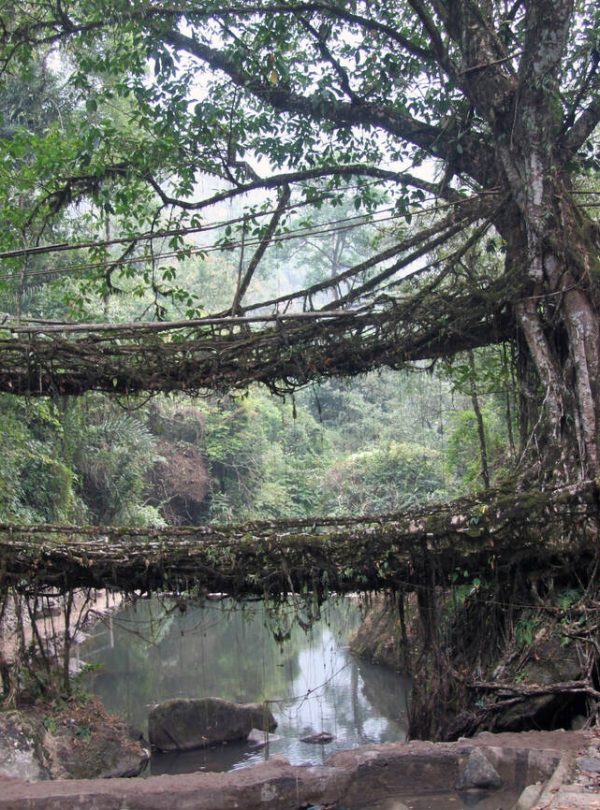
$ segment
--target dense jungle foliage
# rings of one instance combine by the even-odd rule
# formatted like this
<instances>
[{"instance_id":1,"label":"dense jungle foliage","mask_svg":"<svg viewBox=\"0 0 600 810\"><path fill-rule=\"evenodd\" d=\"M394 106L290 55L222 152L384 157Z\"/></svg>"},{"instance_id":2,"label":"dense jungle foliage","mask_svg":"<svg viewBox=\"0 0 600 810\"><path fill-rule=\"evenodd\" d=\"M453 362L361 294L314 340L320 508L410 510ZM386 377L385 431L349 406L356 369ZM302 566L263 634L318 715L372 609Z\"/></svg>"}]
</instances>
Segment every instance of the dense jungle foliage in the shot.
<instances>
[{"instance_id":1,"label":"dense jungle foliage","mask_svg":"<svg viewBox=\"0 0 600 810\"><path fill-rule=\"evenodd\" d=\"M492 386L488 378L504 371L502 353L489 351L476 357L475 379L467 359L433 372L422 370L407 374L388 371L305 389L292 398L277 398L258 386L237 397L211 395L204 398L160 397L122 401L102 395L46 400L0 396L3 430L0 439L3 464L0 473L0 520L28 523L47 522L147 525L166 523L181 524L324 514L369 514L402 509L427 500L448 498L482 486L482 446L492 482L506 473L511 464L513 397L500 376ZM469 393L474 391L484 431L482 444L477 417ZM47 293L35 290L38 300Z\"/></svg>"},{"instance_id":2,"label":"dense jungle foliage","mask_svg":"<svg viewBox=\"0 0 600 810\"><path fill-rule=\"evenodd\" d=\"M284 400L255 387L238 397L115 399L101 395L45 400L0 397L1 420L0 521L123 524L197 523L318 514L367 514L403 509L425 500L447 498L490 483L510 469L517 404L510 359L502 347L486 349L433 368L400 374L386 370L354 379L311 386ZM131 321L148 317L173 318L217 311L226 306L235 292L240 246L229 225L222 225L209 249L198 248L198 239L174 237L169 244L177 270L157 259L139 277L129 265L118 265L120 246L98 249L99 278L90 279L89 267L78 268L77 255L62 260L60 272L49 269L45 257L28 257L0 276L0 311L13 316L54 320ZM396 238L402 226L372 213L386 207L385 193L373 188L371 214L358 204L351 188L340 187L310 218L301 210L289 220L288 232L312 226L309 234L282 242L261 264L258 281L263 299L294 287L304 275L314 284ZM6 77L0 95L3 146L14 163L30 163L33 173L45 159L50 172L59 124L72 130L84 118L93 123L94 110L81 108L74 100L62 65L45 59L31 64L26 74ZM136 198L106 199L99 212L84 205L63 211L45 237L57 242L94 235L100 223L109 237L143 225L150 211L143 193ZM23 207L20 238L31 239L24 202L14 194L10 228L3 232L18 238L19 206ZM215 220L236 219L236 204L228 203L216 212ZM112 125L125 127L123 104L112 109ZM338 220L345 224L341 230L319 227Z\"/></svg>"},{"instance_id":3,"label":"dense jungle foliage","mask_svg":"<svg viewBox=\"0 0 600 810\"><path fill-rule=\"evenodd\" d=\"M599 476L600 369L598 245L599 10L591 0L461 1L430 0L235 3L86 0L6 3L0 33L0 312L6 320L0 337L25 346L20 372L2 388L29 396L1 398L0 520L27 523L183 524L318 514L374 514L490 487L510 476L514 489L534 492ZM289 312L321 319L326 308L391 317L395 354L382 360L380 331L368 368L416 362L410 373L383 371L303 388L283 400L254 387L241 394L123 399L110 372L102 389L114 392L69 399L60 395L60 359L47 375L56 391L30 377L36 358L26 335L44 343L43 328L67 324L91 333L89 322L123 323L231 316L243 338L244 316ZM451 710L469 706L473 713L451 733L478 730L500 707L471 689L470 679L545 682L532 662L566 660L569 646L576 666L551 677L597 699L597 564L558 578L513 567L506 580L481 581L460 565L451 595L432 583L397 605L406 638L405 605L419 614L421 636L413 646L418 683L413 698L413 725L427 740L446 733ZM326 372L351 374L359 365L325 364L332 341L316 339L320 364L286 380L272 371L266 382L292 390ZM356 351L364 333L354 334L341 348ZM567 704L569 712L591 714L587 706ZM68 644L63 672L68 691Z\"/></svg>"}]
</instances>

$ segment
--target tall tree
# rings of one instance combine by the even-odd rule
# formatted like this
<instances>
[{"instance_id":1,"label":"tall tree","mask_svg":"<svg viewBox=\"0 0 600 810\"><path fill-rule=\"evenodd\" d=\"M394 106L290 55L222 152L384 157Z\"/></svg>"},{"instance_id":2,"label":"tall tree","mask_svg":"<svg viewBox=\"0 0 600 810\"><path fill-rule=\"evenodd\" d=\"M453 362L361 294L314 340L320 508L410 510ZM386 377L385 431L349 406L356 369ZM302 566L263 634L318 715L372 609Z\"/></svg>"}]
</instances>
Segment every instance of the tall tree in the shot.
<instances>
[{"instance_id":1,"label":"tall tree","mask_svg":"<svg viewBox=\"0 0 600 810\"><path fill-rule=\"evenodd\" d=\"M600 10L593 0L276 0L218 3L207 0L135 0L55 0L49 3L30 0L3 14L2 55L4 71L16 70L33 50L60 46L73 70L73 84L85 93L95 135L84 133L63 162L55 160L51 177L46 166L43 185L31 184L36 217L45 217L87 194L120 197L144 183L154 191L157 215L165 211L178 226L196 222L209 204L260 190L273 192L272 212L257 232L257 245L241 270L238 291L249 291L253 273L291 203L313 201L326 182L332 192L342 179L355 178L357 206L370 205L372 184L387 184L401 216L424 218L422 228L329 279L285 297L283 303L312 302L314 292L330 292L329 307L390 307L401 293L432 315L426 326L406 325L414 345L435 327L438 355L511 337L518 343L524 374L537 373L539 417L529 448L540 447L538 471L543 478L568 479L599 475L600 326L598 284L600 232L581 193L580 179L599 168L594 132L600 117ZM125 98L135 128L102 127L102 109ZM500 259L464 273L463 257L482 241ZM226 181L225 190L196 197L200 172ZM242 314L255 305L237 293L230 311ZM356 275L351 291L336 298L341 282Z\"/></svg>"}]
</instances>

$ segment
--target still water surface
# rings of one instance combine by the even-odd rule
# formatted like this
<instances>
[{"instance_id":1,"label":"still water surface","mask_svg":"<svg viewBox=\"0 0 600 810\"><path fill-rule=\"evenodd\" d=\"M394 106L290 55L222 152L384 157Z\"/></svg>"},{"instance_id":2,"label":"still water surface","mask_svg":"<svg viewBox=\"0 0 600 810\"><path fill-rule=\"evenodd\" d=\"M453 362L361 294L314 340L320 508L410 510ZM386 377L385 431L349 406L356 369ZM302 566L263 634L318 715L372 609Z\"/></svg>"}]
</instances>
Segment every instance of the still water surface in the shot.
<instances>
[{"instance_id":1,"label":"still water surface","mask_svg":"<svg viewBox=\"0 0 600 810\"><path fill-rule=\"evenodd\" d=\"M371 743L405 740L407 726L406 715L409 686L405 679L389 670L355 659L347 649L348 637L361 620L360 609L355 600L348 598L327 602L322 617L306 632L299 625L290 606L274 615L259 603L242 608L227 601L187 607L182 613L174 600L151 598L128 606L96 626L90 638L80 647L81 658L99 668L86 675L86 687L101 698L107 709L122 716L146 734L148 713L152 705L171 698L213 696L241 702L268 702L278 722L276 733L281 739L260 750L253 750L243 743L213 749L153 757L148 773L180 773L195 770L225 770L245 766L275 754L284 754L292 764L321 763L334 751ZM323 731L336 735L334 741L326 745L304 743L298 738ZM279 644L275 636L290 635Z\"/></svg>"}]
</instances>

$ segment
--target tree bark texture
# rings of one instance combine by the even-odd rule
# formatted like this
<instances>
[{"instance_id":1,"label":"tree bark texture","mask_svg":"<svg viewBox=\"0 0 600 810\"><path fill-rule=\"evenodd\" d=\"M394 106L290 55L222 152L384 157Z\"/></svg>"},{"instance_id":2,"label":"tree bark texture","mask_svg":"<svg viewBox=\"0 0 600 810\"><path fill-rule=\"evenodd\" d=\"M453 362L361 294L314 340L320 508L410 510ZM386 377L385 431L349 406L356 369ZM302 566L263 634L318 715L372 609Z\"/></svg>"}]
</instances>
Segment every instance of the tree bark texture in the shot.
<instances>
[{"instance_id":1,"label":"tree bark texture","mask_svg":"<svg viewBox=\"0 0 600 810\"><path fill-rule=\"evenodd\" d=\"M566 49L575 6L571 0L535 0L527 4L525 49L517 76L502 68L475 70L476 65L491 64L497 57L489 30L476 20L472 3L460 3L459 27L467 66L474 69L466 75L466 92L494 130L496 159L500 181L509 193L511 214L504 212L496 225L506 241L511 264L529 283L528 293L515 305L516 321L523 334L543 389L545 439L553 446L552 471L559 480L574 474L580 477L598 474L598 409L600 342L597 286L592 277L590 263L598 248L587 239L585 216L575 209L568 178L568 156L560 147L562 121L558 101L560 64Z\"/></svg>"}]
</instances>

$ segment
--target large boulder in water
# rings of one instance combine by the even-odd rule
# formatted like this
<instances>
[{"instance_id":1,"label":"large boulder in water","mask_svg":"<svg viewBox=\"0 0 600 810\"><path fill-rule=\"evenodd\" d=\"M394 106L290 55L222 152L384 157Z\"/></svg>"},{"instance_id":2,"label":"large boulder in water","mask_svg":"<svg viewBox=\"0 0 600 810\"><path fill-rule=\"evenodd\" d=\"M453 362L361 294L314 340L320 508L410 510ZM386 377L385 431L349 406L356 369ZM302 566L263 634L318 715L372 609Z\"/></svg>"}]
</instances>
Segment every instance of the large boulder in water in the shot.
<instances>
[{"instance_id":1,"label":"large boulder in water","mask_svg":"<svg viewBox=\"0 0 600 810\"><path fill-rule=\"evenodd\" d=\"M257 703L247 704L239 704L216 698L202 699L173 699L157 705L150 713L148 719L149 739L152 745L161 751L180 751L206 747L236 740L245 740L253 728L273 731L278 725L273 715L266 705Z\"/></svg>"}]
</instances>

